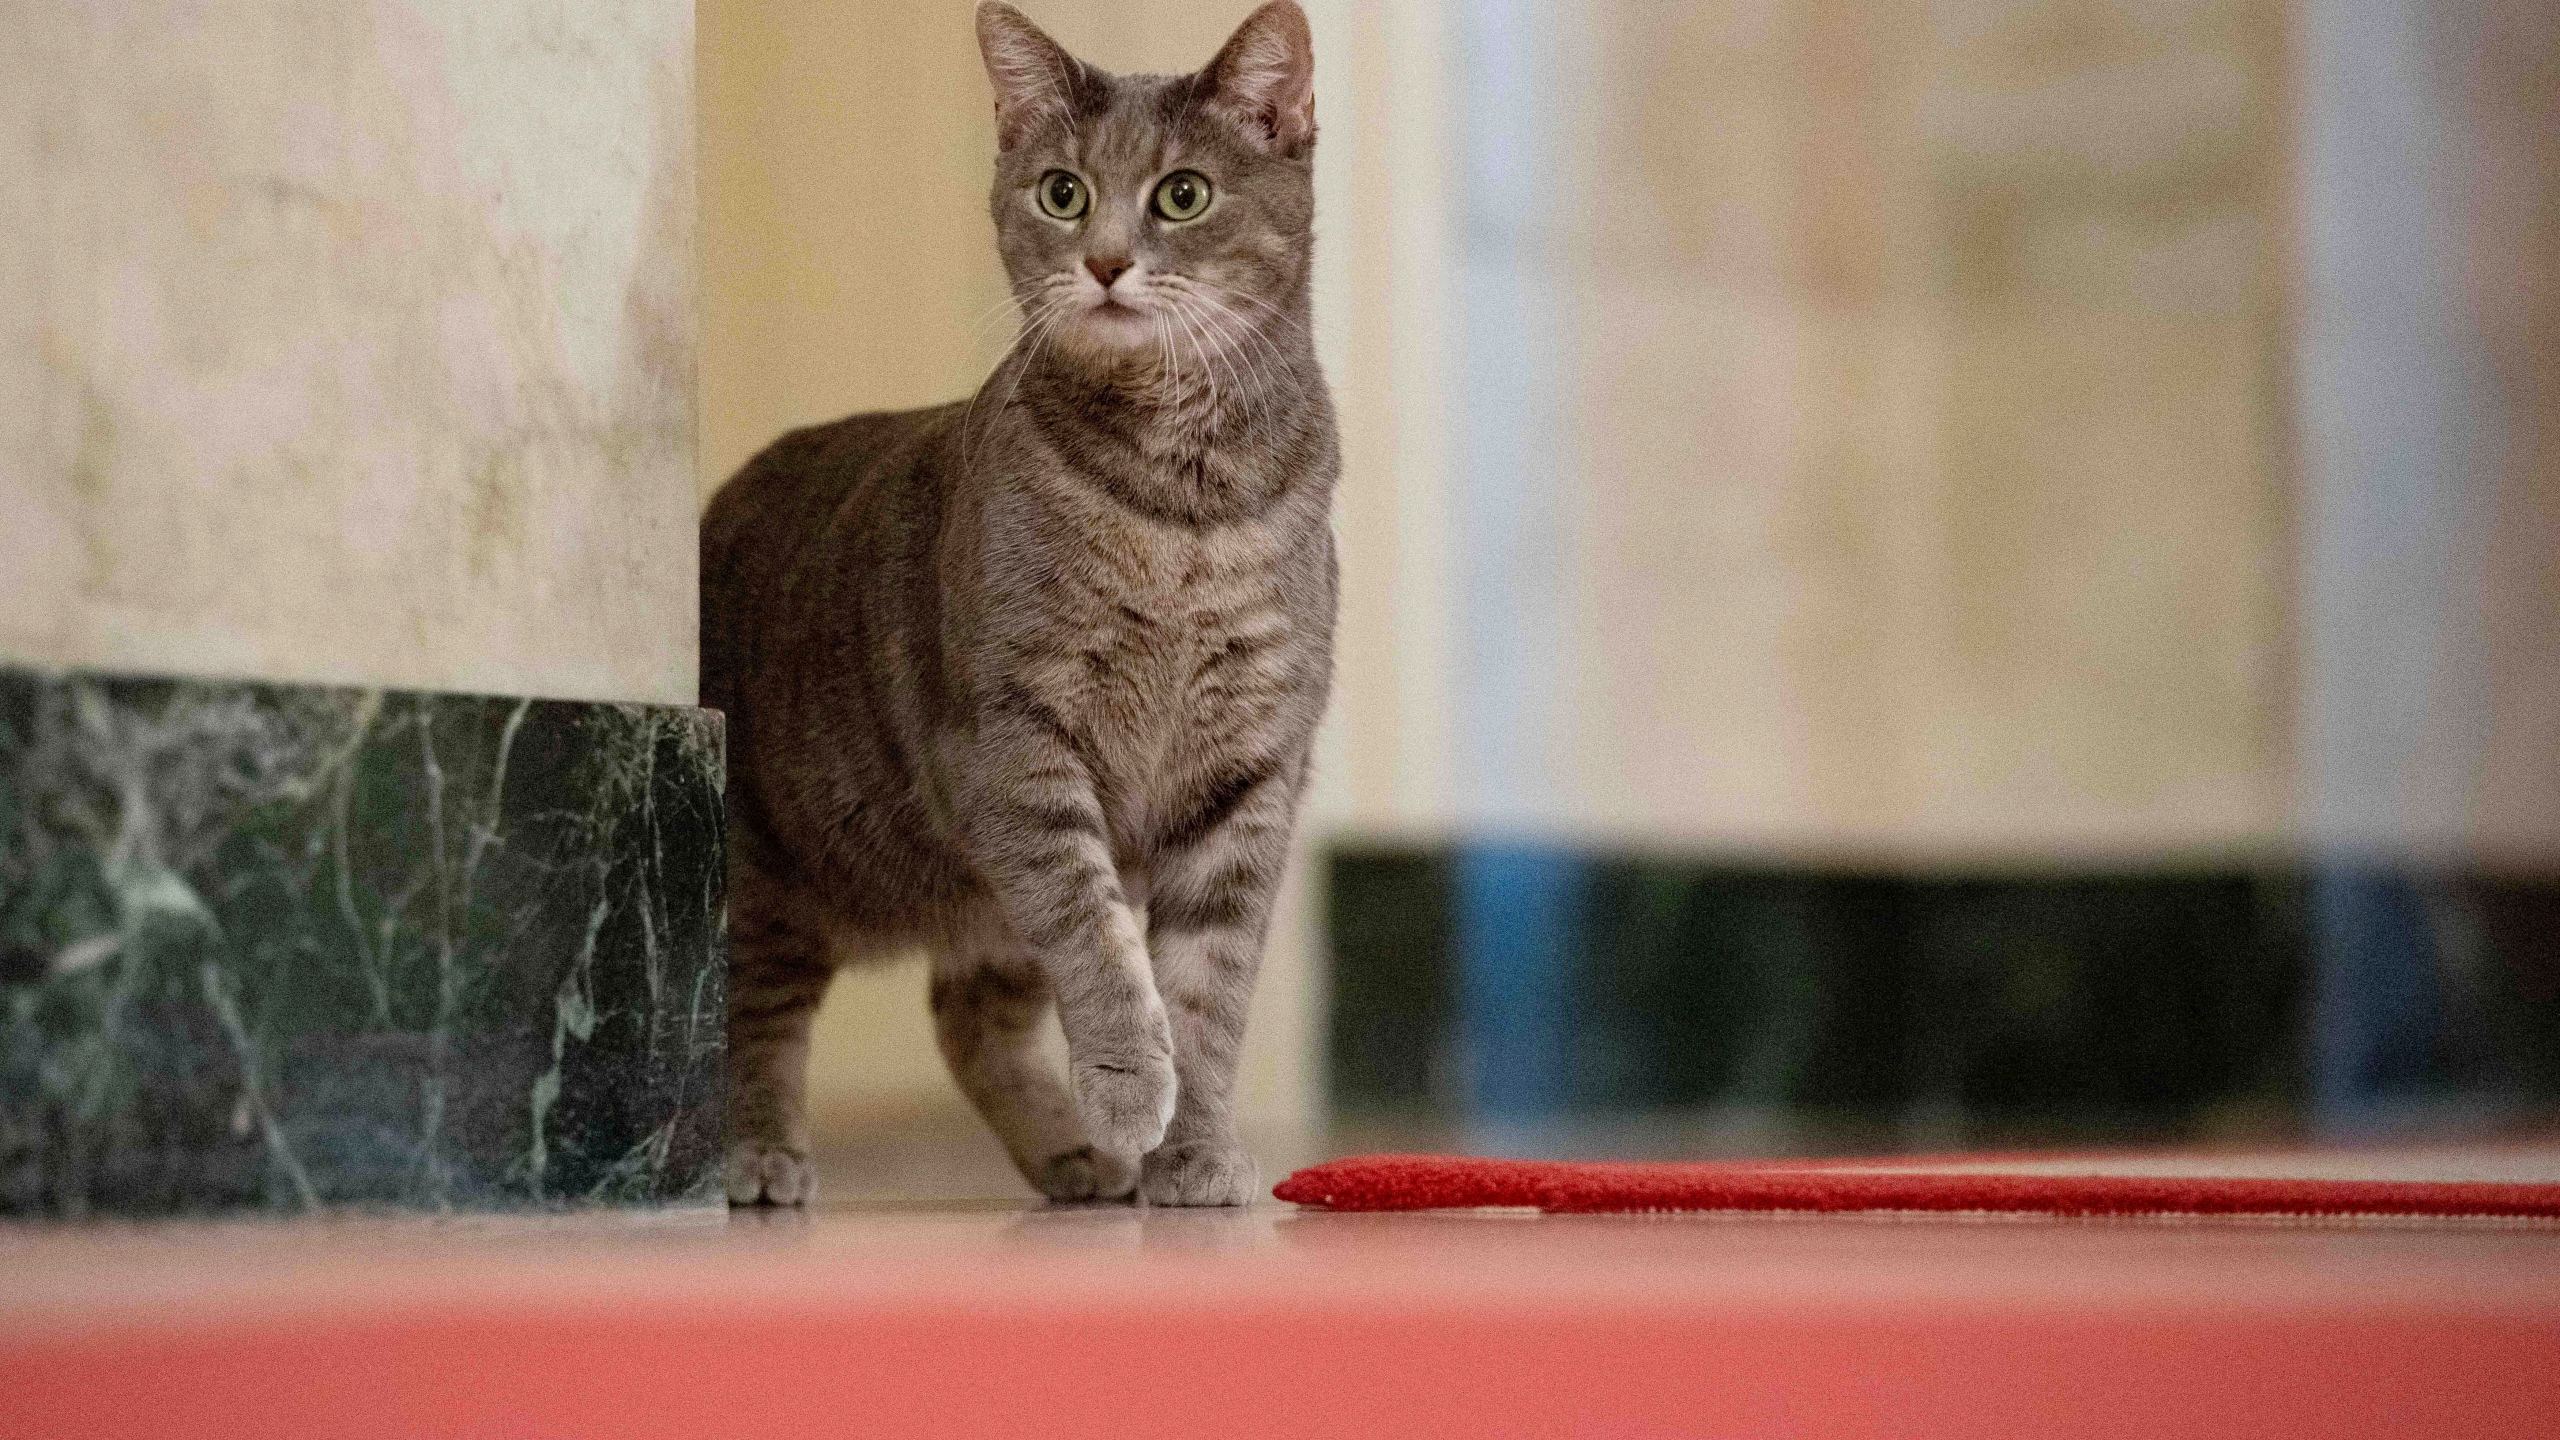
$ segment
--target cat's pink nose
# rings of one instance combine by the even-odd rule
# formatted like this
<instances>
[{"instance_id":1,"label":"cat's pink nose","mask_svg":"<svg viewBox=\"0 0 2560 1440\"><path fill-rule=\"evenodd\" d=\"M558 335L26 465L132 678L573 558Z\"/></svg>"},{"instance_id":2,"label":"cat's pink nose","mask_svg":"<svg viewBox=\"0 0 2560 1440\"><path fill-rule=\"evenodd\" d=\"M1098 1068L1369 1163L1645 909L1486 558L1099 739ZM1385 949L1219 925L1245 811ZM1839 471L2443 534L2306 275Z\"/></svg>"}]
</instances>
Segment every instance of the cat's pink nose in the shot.
<instances>
[{"instance_id":1,"label":"cat's pink nose","mask_svg":"<svg viewBox=\"0 0 2560 1440\"><path fill-rule=\"evenodd\" d=\"M1115 280L1131 268L1131 261L1125 257L1108 258L1089 256L1084 261L1085 267L1097 280L1107 292Z\"/></svg>"}]
</instances>

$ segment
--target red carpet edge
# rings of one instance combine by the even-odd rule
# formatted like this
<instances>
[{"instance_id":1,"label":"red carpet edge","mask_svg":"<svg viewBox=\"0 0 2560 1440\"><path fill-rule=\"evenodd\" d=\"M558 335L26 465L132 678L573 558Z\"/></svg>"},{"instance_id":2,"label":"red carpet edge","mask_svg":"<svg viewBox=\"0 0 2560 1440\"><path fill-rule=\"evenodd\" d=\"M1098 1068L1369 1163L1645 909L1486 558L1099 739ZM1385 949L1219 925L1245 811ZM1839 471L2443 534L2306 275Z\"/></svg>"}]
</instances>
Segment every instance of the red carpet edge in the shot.
<instances>
[{"instance_id":1,"label":"red carpet edge","mask_svg":"<svg viewBox=\"0 0 2560 1440\"><path fill-rule=\"evenodd\" d=\"M1533 1208L1552 1213L1743 1211L1834 1212L1990 1212L2082 1217L2170 1215L2239 1216L2400 1216L2560 1219L2560 1184L2112 1175L2059 1175L1841 1170L1837 1161L1810 1167L1716 1163L1606 1163L1508 1160L1380 1154L1342 1159L1295 1172L1272 1190L1280 1200L1326 1210L1379 1212L1492 1207Z\"/></svg>"}]
</instances>

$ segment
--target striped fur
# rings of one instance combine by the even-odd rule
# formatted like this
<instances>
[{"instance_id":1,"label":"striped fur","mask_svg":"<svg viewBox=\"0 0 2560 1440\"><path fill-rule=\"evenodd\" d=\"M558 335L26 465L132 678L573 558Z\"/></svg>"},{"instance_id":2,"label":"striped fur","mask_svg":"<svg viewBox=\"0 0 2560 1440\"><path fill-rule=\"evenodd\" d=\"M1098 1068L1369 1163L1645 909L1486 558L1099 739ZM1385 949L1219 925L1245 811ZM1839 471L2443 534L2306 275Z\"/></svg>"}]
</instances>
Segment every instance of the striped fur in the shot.
<instances>
[{"instance_id":1,"label":"striped fur","mask_svg":"<svg viewBox=\"0 0 2560 1440\"><path fill-rule=\"evenodd\" d=\"M1156 1204L1243 1204L1259 1185L1236 1135L1231 1092L1247 1007L1329 677L1337 576L1328 513L1338 462L1332 410L1309 338L1312 118L1305 19L1285 0L1258 10L1210 67L1192 76L1113 76L1071 59L1007 6L982 5L979 26L1002 136L990 206L1024 333L975 398L930 410L862 415L785 435L726 484L705 515L702 544L704 702L728 713L731 742L731 1200L791 1204L812 1193L802 1087L810 1018L835 967L921 948L931 955L935 1032L955 1077L1033 1187L1060 1201L1143 1195ZM1156 181L1177 168L1208 176L1216 198L1199 220L1168 225L1146 208ZM1092 205L1072 224L1042 212L1033 187L1061 167L1086 179ZM1067 1040L1064 1073L1038 1039L1052 1009ZM1131 263L1115 285L1085 266L1097 254Z\"/></svg>"}]
</instances>

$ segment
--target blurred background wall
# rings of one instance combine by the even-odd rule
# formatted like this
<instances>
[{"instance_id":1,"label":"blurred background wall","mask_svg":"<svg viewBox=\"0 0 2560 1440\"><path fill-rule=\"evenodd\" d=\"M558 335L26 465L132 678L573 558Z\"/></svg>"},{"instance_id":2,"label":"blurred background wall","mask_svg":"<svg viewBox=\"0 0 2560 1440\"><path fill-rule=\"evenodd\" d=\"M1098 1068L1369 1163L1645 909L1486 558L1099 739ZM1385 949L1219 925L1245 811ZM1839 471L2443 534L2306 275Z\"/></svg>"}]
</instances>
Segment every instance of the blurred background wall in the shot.
<instances>
[{"instance_id":1,"label":"blurred background wall","mask_svg":"<svg viewBox=\"0 0 2560 1440\"><path fill-rule=\"evenodd\" d=\"M0 12L0 401L0 656L49 666L688 704L695 699L692 6L685 0L641 0L602 13L553 3L340 3L311 6L11 2Z\"/></svg>"},{"instance_id":2,"label":"blurred background wall","mask_svg":"<svg viewBox=\"0 0 2560 1440\"><path fill-rule=\"evenodd\" d=\"M2560 1020L2560 959L2520 921L2560 869L2560 480L2553 467L2556 96L2550 16L2524 0L2339 5L2320 0L1748 0L1699 6L1523 0L1358 5L1311 3L1319 58L1319 337L1345 423L1343 663L1299 874L1250 1039L1253 1112L1283 1124L1385 1097L1450 1099L1454 1071L1542 1063L1470 1028L1469 1006L1537 1017L1562 1066L1696 1072L1683 1082L1579 1092L1713 1099L1810 1085L1846 1107L1956 1107L1983 1085L2111 1103L2291 1105L2341 1015L2418 1015L2390 986L2496 973L2466 1004ZM788 425L967 394L1011 335L983 212L990 137L966 4L702 0L705 487ZM949 1108L912 970L850 983L829 1007L817 1090L850 1115ZM1029 8L1074 50L1112 69L1195 67L1247 7L1064 1ZM2133 1036L2117 1071L2054 1080L2099 1035ZM1545 969L1485 991L1469 978L1517 950ZM1887 1056L1900 1079L1824 1070L1832 1054ZM2381 934L2389 981L2341 978ZM1655 1029L1613 1031L1596 991ZM2560 1052L2537 1018L2515 1053ZM1530 868L1468 870L1488 845Z\"/></svg>"},{"instance_id":3,"label":"blurred background wall","mask_svg":"<svg viewBox=\"0 0 2560 1440\"><path fill-rule=\"evenodd\" d=\"M2287 753L2287 429L2281 305L2287 132L2281 7L2247 0L2128 4L1809 1L1772 5L1556 7L1582 25L1573 92L1608 98L1569 126L1580 222L1565 239L1573 426L1571 664L1567 754L1572 818L1593 832L1762 849L2023 857L2268 845L2283 834Z\"/></svg>"},{"instance_id":4,"label":"blurred background wall","mask_svg":"<svg viewBox=\"0 0 2560 1440\"><path fill-rule=\"evenodd\" d=\"M2303 444L2299 613L2306 661L2297 701L2303 827L2323 847L2368 856L2407 854L2547 874L2560 847L2560 273L2560 11L2525 0L2320 4L2306 6L2300 34L2302 269L2295 334Z\"/></svg>"},{"instance_id":5,"label":"blurred background wall","mask_svg":"<svg viewBox=\"0 0 2560 1440\"><path fill-rule=\"evenodd\" d=\"M1465 1118L1498 1079L1524 1107L1830 1107L1932 1135L1990 1103L2193 1126L2214 1113L2349 1115L2362 1096L2449 1094L2483 1113L2560 1093L2560 19L2539 0L1591 0L1314 0L1320 110L1318 336L1345 427L1340 684L1247 1055L1246 1107L1275 1128L1373 1108ZM647 0L602 14L548 0L266 7L0 4L0 657L20 664L687 704L695 695L694 511L712 486L788 426L967 394L1011 337L985 213L991 127L965 0ZM842 1121L956 1120L912 967L851 979L827 1010L815 1090ZM1106 67L1187 70L1211 54L1247 6L1055 0L1034 17Z\"/></svg>"}]
</instances>

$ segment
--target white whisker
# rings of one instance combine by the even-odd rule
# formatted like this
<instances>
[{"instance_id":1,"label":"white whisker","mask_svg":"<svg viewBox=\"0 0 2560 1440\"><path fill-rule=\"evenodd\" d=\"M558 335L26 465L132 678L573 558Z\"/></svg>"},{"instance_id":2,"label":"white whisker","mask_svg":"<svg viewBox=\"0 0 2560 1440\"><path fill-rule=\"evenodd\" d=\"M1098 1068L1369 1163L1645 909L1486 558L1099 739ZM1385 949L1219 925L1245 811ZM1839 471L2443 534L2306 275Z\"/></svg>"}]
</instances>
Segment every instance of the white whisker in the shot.
<instances>
[{"instance_id":1,"label":"white whisker","mask_svg":"<svg viewBox=\"0 0 2560 1440\"><path fill-rule=\"evenodd\" d=\"M1271 320L1276 320L1301 337L1312 350L1314 342L1312 334L1299 318L1260 298L1240 291L1218 287L1205 287L1211 292L1202 298L1225 309L1219 297L1246 302L1258 307ZM1286 372L1289 368L1277 342L1267 332L1256 325L1253 329L1256 336L1265 343L1274 360ZM1241 324L1245 318L1238 314L1237 319Z\"/></svg>"},{"instance_id":2,"label":"white whisker","mask_svg":"<svg viewBox=\"0 0 2560 1440\"><path fill-rule=\"evenodd\" d=\"M1298 334L1312 351L1313 345L1312 335L1295 318L1263 301L1236 291L1217 291L1206 297L1212 303L1225 308L1219 296L1252 301ZM1288 358L1281 345L1266 327L1255 325L1250 328L1274 362L1287 374L1293 375L1297 373L1288 363ZM1250 324L1243 315L1235 315L1239 324Z\"/></svg>"},{"instance_id":3,"label":"white whisker","mask_svg":"<svg viewBox=\"0 0 2560 1440\"><path fill-rule=\"evenodd\" d=\"M979 438L973 427L979 406L1007 364L1015 365L1008 379L1006 396L996 409L1000 415L1018 389L1022 371L1028 367L1039 348L1073 306L1073 286L1052 281L1030 288L1019 300L1026 307L1023 322L1012 345L994 365L964 411L961 423L963 469L972 468L977 457Z\"/></svg>"},{"instance_id":4,"label":"white whisker","mask_svg":"<svg viewBox=\"0 0 2560 1440\"><path fill-rule=\"evenodd\" d=\"M1265 398L1277 398L1271 375L1264 367L1255 346L1269 353L1275 365L1285 376L1288 368L1276 345L1245 318L1220 302L1205 286L1194 291L1191 297L1205 307L1202 312L1204 323L1212 320L1244 343L1243 359L1255 372L1257 385Z\"/></svg>"},{"instance_id":5,"label":"white whisker","mask_svg":"<svg viewBox=\"0 0 2560 1440\"><path fill-rule=\"evenodd\" d=\"M1205 326L1194 326L1194 313L1177 295L1172 300L1173 313L1192 337L1195 352L1201 356L1203 371L1209 387L1209 410L1212 417L1219 413L1220 398L1215 367L1223 357L1211 350L1205 338ZM1231 364L1228 368L1230 382L1241 389L1244 383Z\"/></svg>"},{"instance_id":6,"label":"white whisker","mask_svg":"<svg viewBox=\"0 0 2560 1440\"><path fill-rule=\"evenodd\" d=\"M1251 304L1272 318L1312 338L1311 334L1298 317L1267 300L1244 291L1222 286L1202 286L1201 288L1221 297Z\"/></svg>"},{"instance_id":7,"label":"white whisker","mask_svg":"<svg viewBox=\"0 0 2560 1440\"><path fill-rule=\"evenodd\" d=\"M1220 358L1225 364L1231 380L1249 403L1258 392L1263 378L1256 367L1250 385L1238 367L1239 359L1251 367L1251 357L1240 354L1228 344L1222 342L1218 347ZM1183 304L1184 314L1197 322L1200 332L1224 342L1228 333L1207 311L1195 305L1196 297L1187 297Z\"/></svg>"}]
</instances>

